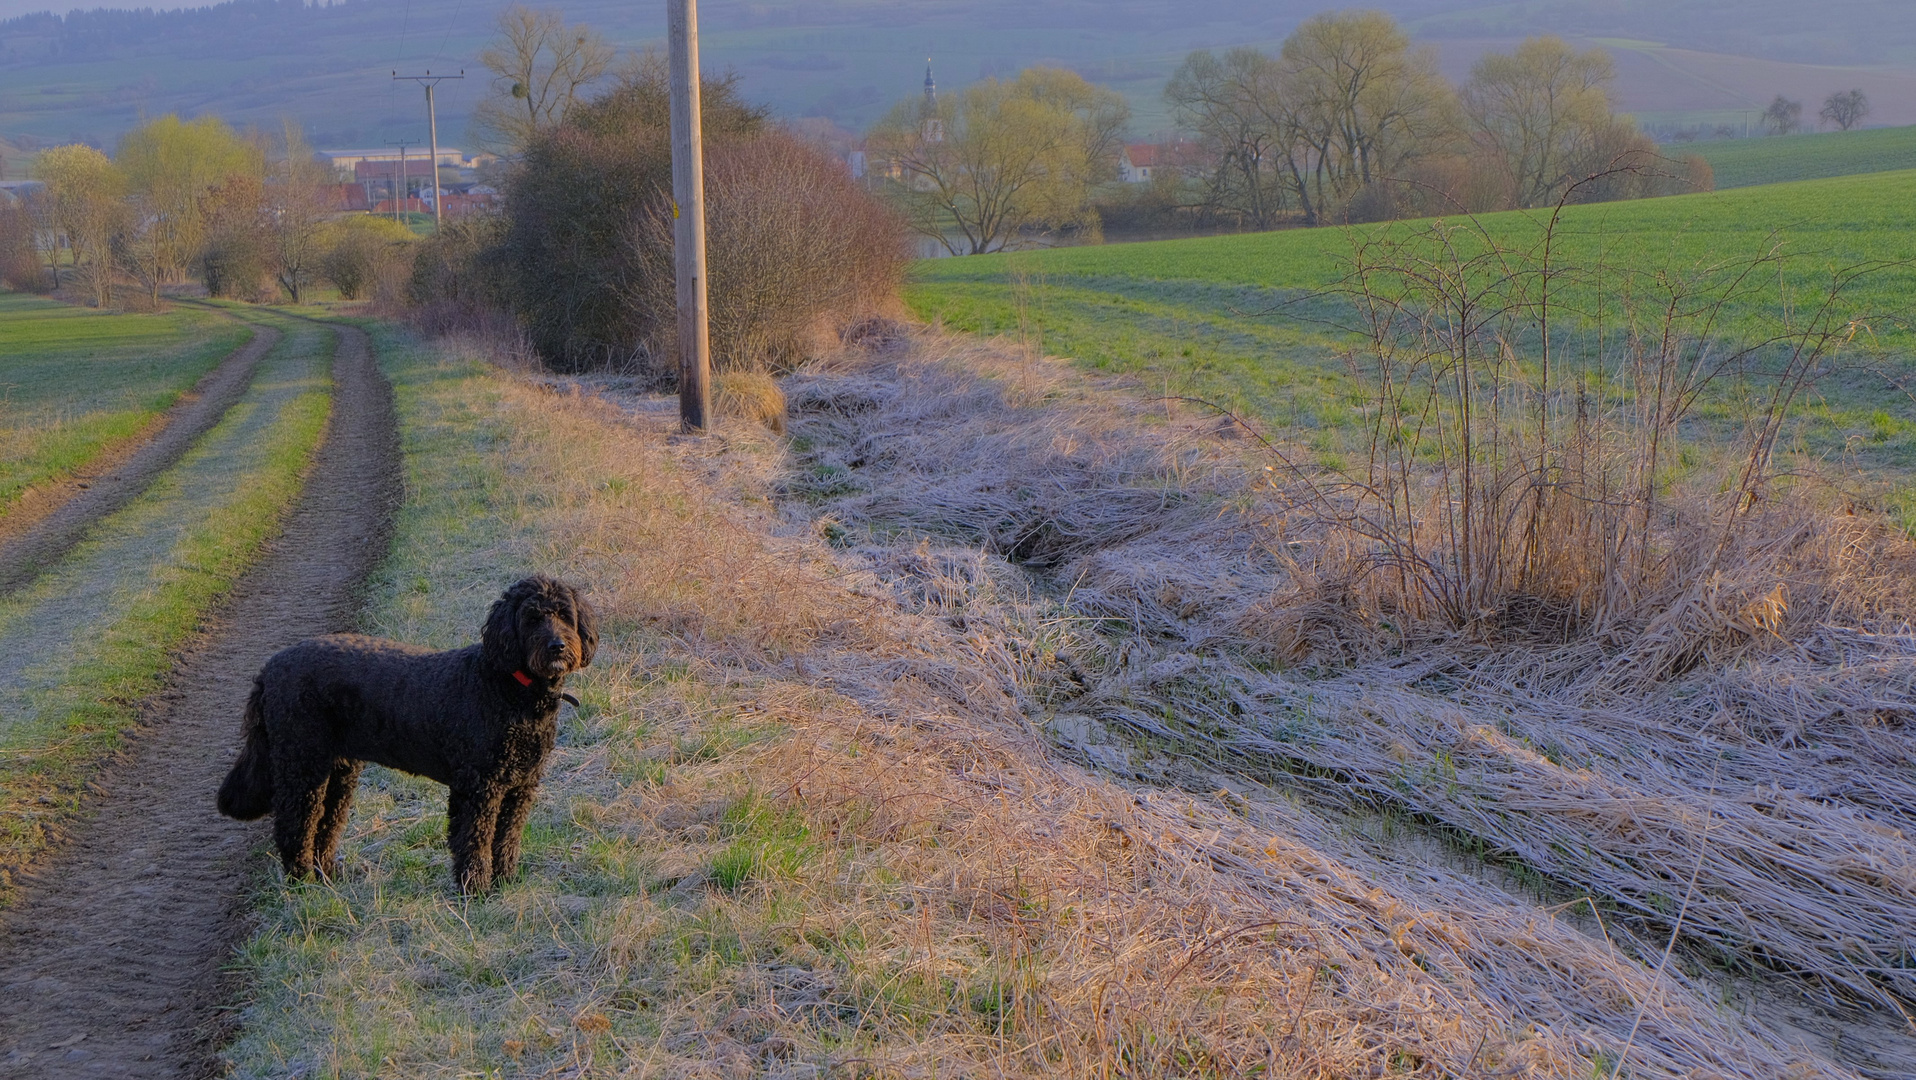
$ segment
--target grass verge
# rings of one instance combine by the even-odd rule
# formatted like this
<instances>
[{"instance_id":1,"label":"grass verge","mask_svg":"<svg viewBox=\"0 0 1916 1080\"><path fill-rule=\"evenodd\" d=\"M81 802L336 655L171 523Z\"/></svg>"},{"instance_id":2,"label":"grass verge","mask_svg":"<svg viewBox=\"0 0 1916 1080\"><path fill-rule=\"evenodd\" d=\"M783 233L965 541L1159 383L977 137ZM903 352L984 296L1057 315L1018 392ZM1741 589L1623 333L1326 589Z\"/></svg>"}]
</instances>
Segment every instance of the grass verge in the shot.
<instances>
[{"instance_id":1,"label":"grass verge","mask_svg":"<svg viewBox=\"0 0 1916 1080\"><path fill-rule=\"evenodd\" d=\"M925 544L911 528L849 539L772 498L788 462L761 434L674 444L670 408L557 392L389 337L381 342L403 427L410 497L365 618L367 630L443 647L469 641L496 591L526 571L552 572L587 585L603 617L600 658L575 684L584 707L567 712L529 830L523 873L491 896L463 899L449 890L443 788L378 769L364 778L335 883L264 883L257 897L262 926L238 959L251 990L226 1057L234 1076L939 1076L1586 1075L1617 1054L1640 1016L1631 1075L1758 1074L1808 1059L1718 1010L1681 972L1664 979L1556 917L1426 866L1406 875L1367 861L1329 825L1289 804L1219 792L1234 781L1186 768L1184 790L1132 784L1056 762L1030 718L1032 650L1068 611L1033 600L1030 641L992 622L990 560ZM874 403L851 385L806 395L803 410L858 416ZM918 431L978 404L973 393L919 395Z\"/></svg>"},{"instance_id":2,"label":"grass verge","mask_svg":"<svg viewBox=\"0 0 1916 1080\"><path fill-rule=\"evenodd\" d=\"M117 443L138 436L202 376L247 339L247 328L198 308L157 315L109 314L17 294L0 293L0 354L7 358L0 376L0 518L31 487L68 477Z\"/></svg>"},{"instance_id":3,"label":"grass verge","mask_svg":"<svg viewBox=\"0 0 1916 1080\"><path fill-rule=\"evenodd\" d=\"M162 687L174 652L192 636L209 607L227 591L270 537L301 488L304 475L323 436L330 405L329 381L318 362L310 386L283 403L255 453L253 466L155 564L148 578L126 592L132 598L99 632L90 634L80 654L56 684L35 692L29 719L0 730L0 875L0 887L51 839L59 823L77 809L85 780L138 720L142 702ZM170 476L191 470L245 420L250 407L243 401L173 468ZM166 476L118 517L142 512L144 502L171 497ZM84 559L90 547L82 545L69 560Z\"/></svg>"}]
</instances>

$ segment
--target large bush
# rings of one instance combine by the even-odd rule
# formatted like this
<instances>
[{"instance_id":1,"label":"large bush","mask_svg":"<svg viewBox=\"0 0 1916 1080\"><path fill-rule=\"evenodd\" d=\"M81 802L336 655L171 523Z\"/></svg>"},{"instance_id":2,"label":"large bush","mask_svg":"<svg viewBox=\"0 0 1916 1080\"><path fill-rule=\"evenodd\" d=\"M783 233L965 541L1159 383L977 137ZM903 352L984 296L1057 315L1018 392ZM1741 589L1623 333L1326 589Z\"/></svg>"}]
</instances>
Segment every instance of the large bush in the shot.
<instances>
[{"instance_id":1,"label":"large bush","mask_svg":"<svg viewBox=\"0 0 1916 1080\"><path fill-rule=\"evenodd\" d=\"M354 215L329 222L320 232L320 275L337 289L343 299L385 298L380 294L393 291L398 272L416 239L412 231L390 219L368 215Z\"/></svg>"},{"instance_id":2,"label":"large bush","mask_svg":"<svg viewBox=\"0 0 1916 1080\"><path fill-rule=\"evenodd\" d=\"M199 212L203 237L197 260L200 275L210 295L258 302L277 299L279 287L272 281L279 265L272 238L263 182L257 175L235 175L200 197Z\"/></svg>"},{"instance_id":3,"label":"large bush","mask_svg":"<svg viewBox=\"0 0 1916 1080\"><path fill-rule=\"evenodd\" d=\"M662 65L651 59L627 74L611 92L574 110L565 124L534 139L507 186L504 235L493 253L507 300L547 363L567 369L638 362L666 375L672 368L676 313L671 247L671 181L668 86ZM740 99L731 79L705 81L703 88L711 326L715 362L722 368L785 364L802 352L805 336L823 322L850 316L895 290L905 257L902 228L875 200L854 185L838 161L766 126L764 112Z\"/></svg>"},{"instance_id":4,"label":"large bush","mask_svg":"<svg viewBox=\"0 0 1916 1080\"><path fill-rule=\"evenodd\" d=\"M813 353L816 340L853 316L875 310L896 294L907 255L902 221L853 182L841 161L785 133L771 133L754 139L719 143L707 155L707 231L711 352L720 370L789 369ZM623 311L658 355L676 355L674 224L669 197L650 199L630 230L628 248L637 269L621 298Z\"/></svg>"},{"instance_id":5,"label":"large bush","mask_svg":"<svg viewBox=\"0 0 1916 1080\"><path fill-rule=\"evenodd\" d=\"M444 334L458 329L493 325L500 321L501 311L509 306L505 268L500 256L505 221L489 214L446 223L436 234L416 244L410 277L406 291L414 322L427 333Z\"/></svg>"}]
</instances>

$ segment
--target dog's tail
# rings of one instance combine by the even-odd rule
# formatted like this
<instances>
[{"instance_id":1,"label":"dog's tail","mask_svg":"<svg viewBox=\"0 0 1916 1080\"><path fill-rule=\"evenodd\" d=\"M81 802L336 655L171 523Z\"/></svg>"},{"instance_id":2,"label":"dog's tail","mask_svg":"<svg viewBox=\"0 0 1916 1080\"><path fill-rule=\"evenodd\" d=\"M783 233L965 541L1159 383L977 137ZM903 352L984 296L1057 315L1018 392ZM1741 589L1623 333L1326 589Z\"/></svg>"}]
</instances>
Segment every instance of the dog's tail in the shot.
<instances>
[{"instance_id":1,"label":"dog's tail","mask_svg":"<svg viewBox=\"0 0 1916 1080\"><path fill-rule=\"evenodd\" d=\"M250 821L264 816L271 808L273 793L270 756L262 711L263 679L256 678L245 709L243 724L244 745L239 756L218 792L217 806L220 813L231 818Z\"/></svg>"}]
</instances>

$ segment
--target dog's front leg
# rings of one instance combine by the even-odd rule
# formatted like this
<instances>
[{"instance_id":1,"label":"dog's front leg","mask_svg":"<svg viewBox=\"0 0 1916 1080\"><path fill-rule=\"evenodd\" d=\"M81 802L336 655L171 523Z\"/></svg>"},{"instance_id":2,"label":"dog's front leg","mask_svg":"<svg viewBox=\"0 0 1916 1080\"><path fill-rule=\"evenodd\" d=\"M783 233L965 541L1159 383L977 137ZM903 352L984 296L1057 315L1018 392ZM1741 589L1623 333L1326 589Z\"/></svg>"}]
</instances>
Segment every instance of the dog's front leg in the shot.
<instances>
[{"instance_id":1,"label":"dog's front leg","mask_svg":"<svg viewBox=\"0 0 1916 1080\"><path fill-rule=\"evenodd\" d=\"M532 780L509 789L503 799L497 822L493 846L493 873L495 881L502 883L510 879L516 871L520 859L522 838L526 823L532 809L537 783L536 775Z\"/></svg>"},{"instance_id":2,"label":"dog's front leg","mask_svg":"<svg viewBox=\"0 0 1916 1080\"><path fill-rule=\"evenodd\" d=\"M449 798L448 819L448 841L452 856L452 868L455 881L464 893L485 892L492 884L494 838L501 802L504 792L496 783L473 783L453 785Z\"/></svg>"}]
</instances>

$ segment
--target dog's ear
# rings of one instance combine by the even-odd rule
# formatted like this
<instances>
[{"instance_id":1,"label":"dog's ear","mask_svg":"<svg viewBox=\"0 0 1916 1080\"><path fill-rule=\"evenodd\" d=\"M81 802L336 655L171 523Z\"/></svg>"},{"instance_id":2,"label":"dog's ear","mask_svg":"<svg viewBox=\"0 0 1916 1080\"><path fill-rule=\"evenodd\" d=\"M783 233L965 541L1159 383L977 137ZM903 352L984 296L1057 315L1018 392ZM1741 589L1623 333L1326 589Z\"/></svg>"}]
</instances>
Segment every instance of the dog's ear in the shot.
<instances>
[{"instance_id":1,"label":"dog's ear","mask_svg":"<svg viewBox=\"0 0 1916 1080\"><path fill-rule=\"evenodd\" d=\"M574 627L580 642L580 658L578 668L588 667L595 656L598 640L596 613L581 591L567 586L569 595Z\"/></svg>"},{"instance_id":2,"label":"dog's ear","mask_svg":"<svg viewBox=\"0 0 1916 1080\"><path fill-rule=\"evenodd\" d=\"M507 673L522 669L525 662L525 649L520 636L518 610L521 604L537 591L536 583L527 578L508 588L492 605L482 631L481 641L482 655L488 667L498 672Z\"/></svg>"}]
</instances>

